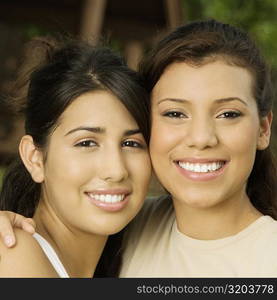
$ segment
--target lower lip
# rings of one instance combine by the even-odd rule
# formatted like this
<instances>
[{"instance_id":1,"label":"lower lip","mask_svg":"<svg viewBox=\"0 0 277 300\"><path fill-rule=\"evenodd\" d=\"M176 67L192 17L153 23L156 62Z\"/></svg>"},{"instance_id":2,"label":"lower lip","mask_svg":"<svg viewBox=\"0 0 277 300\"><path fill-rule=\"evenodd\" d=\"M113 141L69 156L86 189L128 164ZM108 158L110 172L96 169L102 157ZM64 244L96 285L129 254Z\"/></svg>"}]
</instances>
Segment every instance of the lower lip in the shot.
<instances>
[{"instance_id":1,"label":"lower lip","mask_svg":"<svg viewBox=\"0 0 277 300\"><path fill-rule=\"evenodd\" d=\"M127 204L129 200L129 195L124 198L125 199L121 201L116 203L109 203L100 201L90 197L90 196L86 194L88 198L90 203L103 210L111 212L116 212L122 210Z\"/></svg>"},{"instance_id":2,"label":"lower lip","mask_svg":"<svg viewBox=\"0 0 277 300\"><path fill-rule=\"evenodd\" d=\"M215 171L207 172L208 173L195 172L184 169L180 167L178 163L175 163L176 166L180 173L187 178L194 181L206 181L213 180L217 178L222 175L226 168L228 164L226 161L225 164L219 169Z\"/></svg>"}]
</instances>

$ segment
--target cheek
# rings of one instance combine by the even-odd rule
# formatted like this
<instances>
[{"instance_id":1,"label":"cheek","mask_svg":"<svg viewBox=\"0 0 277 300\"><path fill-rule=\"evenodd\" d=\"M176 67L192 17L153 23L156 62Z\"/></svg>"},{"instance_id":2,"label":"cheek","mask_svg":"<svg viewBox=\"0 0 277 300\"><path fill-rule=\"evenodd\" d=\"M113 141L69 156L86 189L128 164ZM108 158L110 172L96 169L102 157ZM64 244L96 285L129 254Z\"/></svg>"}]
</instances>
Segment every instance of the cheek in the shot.
<instances>
[{"instance_id":1,"label":"cheek","mask_svg":"<svg viewBox=\"0 0 277 300\"><path fill-rule=\"evenodd\" d=\"M139 208L142 204L147 194L150 181L151 177L151 166L150 157L147 151L138 153L128 152L127 150L127 154L125 151L124 156L125 166L128 172L128 178L125 178L132 188L133 192L132 197L133 201L130 202L130 208L129 212L132 214L137 213Z\"/></svg>"},{"instance_id":2,"label":"cheek","mask_svg":"<svg viewBox=\"0 0 277 300\"><path fill-rule=\"evenodd\" d=\"M162 155L169 154L171 150L172 150L177 146L182 143L183 139L182 131L177 130L168 125L161 122L154 122L153 121L151 130L150 149L150 155L152 160L154 160L160 155Z\"/></svg>"},{"instance_id":3,"label":"cheek","mask_svg":"<svg viewBox=\"0 0 277 300\"><path fill-rule=\"evenodd\" d=\"M45 174L48 180L54 181L55 185L59 184L62 186L68 185L68 188L75 186L80 183L84 182L87 177L92 175L92 168L91 168L87 158L79 155L74 155L70 154L65 151L62 153L55 153L54 155L50 156L46 163Z\"/></svg>"},{"instance_id":4,"label":"cheek","mask_svg":"<svg viewBox=\"0 0 277 300\"><path fill-rule=\"evenodd\" d=\"M150 155L146 154L135 158L131 156L129 160L128 158L128 168L132 179L134 184L139 186L141 190L144 186L146 190L148 188L148 184L150 180L151 174L151 168Z\"/></svg>"},{"instance_id":5,"label":"cheek","mask_svg":"<svg viewBox=\"0 0 277 300\"><path fill-rule=\"evenodd\" d=\"M80 200L83 196L82 189L92 176L93 171L88 162L88 160L81 160L76 157L69 157L65 155L54 155L47 163L45 181L43 188L46 196L45 197L56 211L59 211L59 214L64 216L70 216L71 212L76 210L80 208ZM66 200L67 205L63 206Z\"/></svg>"},{"instance_id":6,"label":"cheek","mask_svg":"<svg viewBox=\"0 0 277 300\"><path fill-rule=\"evenodd\" d=\"M231 130L227 133L222 132L221 135L221 140L225 140L224 144L229 146L230 149L233 149L234 153L237 153L241 155L248 155L251 157L250 153L256 153L258 139L259 131L258 125L253 121L254 122L246 122L240 126L235 130Z\"/></svg>"},{"instance_id":7,"label":"cheek","mask_svg":"<svg viewBox=\"0 0 277 300\"><path fill-rule=\"evenodd\" d=\"M255 123L244 123L244 126L237 127L237 130L231 130L227 132L221 134L221 139L227 152L230 156L232 169L237 175L236 180L245 181L251 172L255 159L257 146L258 132L258 127L255 126Z\"/></svg>"}]
</instances>

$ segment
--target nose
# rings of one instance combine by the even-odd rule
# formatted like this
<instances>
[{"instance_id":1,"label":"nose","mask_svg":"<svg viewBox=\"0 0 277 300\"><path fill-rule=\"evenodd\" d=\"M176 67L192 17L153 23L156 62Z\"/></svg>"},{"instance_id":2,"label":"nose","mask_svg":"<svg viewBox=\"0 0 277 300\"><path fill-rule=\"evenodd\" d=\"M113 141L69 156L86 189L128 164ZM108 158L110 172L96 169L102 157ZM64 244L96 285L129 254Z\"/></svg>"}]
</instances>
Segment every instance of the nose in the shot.
<instances>
[{"instance_id":1,"label":"nose","mask_svg":"<svg viewBox=\"0 0 277 300\"><path fill-rule=\"evenodd\" d=\"M191 120L190 125L188 129L188 133L186 137L186 142L187 146L197 148L198 150L202 150L208 148L215 147L218 143L218 139L217 137L215 125L213 121L209 119L200 118L200 119L195 118Z\"/></svg>"},{"instance_id":2,"label":"nose","mask_svg":"<svg viewBox=\"0 0 277 300\"><path fill-rule=\"evenodd\" d=\"M103 151L103 154L101 158L101 161L99 161L100 168L99 169L99 176L102 180L110 182L121 182L125 180L128 176L128 171L125 159L124 160L124 155L120 149L116 149L114 148L107 151Z\"/></svg>"}]
</instances>

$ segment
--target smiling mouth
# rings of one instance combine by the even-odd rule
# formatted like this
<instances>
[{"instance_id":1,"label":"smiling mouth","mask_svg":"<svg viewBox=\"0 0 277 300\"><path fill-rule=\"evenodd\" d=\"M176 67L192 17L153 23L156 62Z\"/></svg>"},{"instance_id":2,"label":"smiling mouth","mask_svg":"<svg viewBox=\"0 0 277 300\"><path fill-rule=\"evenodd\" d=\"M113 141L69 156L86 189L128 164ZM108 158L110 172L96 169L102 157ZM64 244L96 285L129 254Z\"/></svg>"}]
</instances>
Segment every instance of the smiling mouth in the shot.
<instances>
[{"instance_id":1,"label":"smiling mouth","mask_svg":"<svg viewBox=\"0 0 277 300\"><path fill-rule=\"evenodd\" d=\"M104 203L118 203L123 201L127 195L128 194L99 194L87 193L87 194L91 199Z\"/></svg>"},{"instance_id":2,"label":"smiling mouth","mask_svg":"<svg viewBox=\"0 0 277 300\"><path fill-rule=\"evenodd\" d=\"M200 173L208 173L215 172L221 169L226 163L226 161L217 161L206 163L194 163L177 161L176 163L183 169L184 169L191 172Z\"/></svg>"}]
</instances>

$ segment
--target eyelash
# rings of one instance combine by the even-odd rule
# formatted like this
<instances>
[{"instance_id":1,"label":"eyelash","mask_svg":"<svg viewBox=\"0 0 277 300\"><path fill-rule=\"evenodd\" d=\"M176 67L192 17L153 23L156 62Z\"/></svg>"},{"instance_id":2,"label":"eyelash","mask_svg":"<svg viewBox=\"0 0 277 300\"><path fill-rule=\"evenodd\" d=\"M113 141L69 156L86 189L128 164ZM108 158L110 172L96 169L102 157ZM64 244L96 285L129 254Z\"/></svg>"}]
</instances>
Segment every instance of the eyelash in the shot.
<instances>
[{"instance_id":1,"label":"eyelash","mask_svg":"<svg viewBox=\"0 0 277 300\"><path fill-rule=\"evenodd\" d=\"M145 146L141 143L133 140L129 140L125 141L122 143L123 147L125 143L125 147L138 148L143 149L144 147Z\"/></svg>"},{"instance_id":2,"label":"eyelash","mask_svg":"<svg viewBox=\"0 0 277 300\"><path fill-rule=\"evenodd\" d=\"M216 117L219 118L234 119L242 116L242 113L237 111L227 111L225 112L224 112L218 116Z\"/></svg>"},{"instance_id":3,"label":"eyelash","mask_svg":"<svg viewBox=\"0 0 277 300\"><path fill-rule=\"evenodd\" d=\"M143 149L144 147L144 145L143 144L136 141L131 140L127 140L122 143L122 146L127 147L135 148L139 148ZM97 143L92 140L84 140L86 141L82 141L76 144L75 147L82 147L86 148L97 146Z\"/></svg>"},{"instance_id":4,"label":"eyelash","mask_svg":"<svg viewBox=\"0 0 277 300\"><path fill-rule=\"evenodd\" d=\"M242 116L242 113L237 111L226 111L218 116L217 118L223 118L230 119L234 119L239 117ZM180 112L176 111L171 111L163 114L163 116L171 118L177 118L175 119L182 118L186 118L188 117L184 114Z\"/></svg>"},{"instance_id":5,"label":"eyelash","mask_svg":"<svg viewBox=\"0 0 277 300\"><path fill-rule=\"evenodd\" d=\"M76 144L75 147L93 147L97 145L97 143L92 140L86 140L82 141Z\"/></svg>"},{"instance_id":6,"label":"eyelash","mask_svg":"<svg viewBox=\"0 0 277 300\"><path fill-rule=\"evenodd\" d=\"M175 119L180 118L186 118L187 116L181 112L175 111L170 111L165 113L164 112L163 116L171 118L177 118Z\"/></svg>"}]
</instances>

